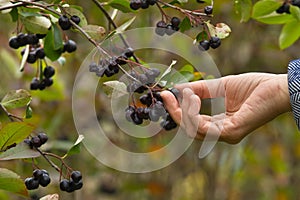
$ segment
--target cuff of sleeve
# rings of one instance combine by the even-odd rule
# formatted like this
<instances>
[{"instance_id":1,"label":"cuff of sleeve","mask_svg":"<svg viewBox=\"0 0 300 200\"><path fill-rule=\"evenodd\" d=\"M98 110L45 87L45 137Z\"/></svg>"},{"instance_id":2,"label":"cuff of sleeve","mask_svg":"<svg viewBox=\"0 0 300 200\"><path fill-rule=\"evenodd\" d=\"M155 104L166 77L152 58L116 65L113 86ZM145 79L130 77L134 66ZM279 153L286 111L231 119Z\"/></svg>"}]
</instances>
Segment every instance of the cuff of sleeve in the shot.
<instances>
[{"instance_id":1,"label":"cuff of sleeve","mask_svg":"<svg viewBox=\"0 0 300 200\"><path fill-rule=\"evenodd\" d=\"M300 130L300 59L298 59L290 62L288 68L288 86L290 97L290 99L292 110L294 117L295 120L299 130Z\"/></svg>"}]
</instances>

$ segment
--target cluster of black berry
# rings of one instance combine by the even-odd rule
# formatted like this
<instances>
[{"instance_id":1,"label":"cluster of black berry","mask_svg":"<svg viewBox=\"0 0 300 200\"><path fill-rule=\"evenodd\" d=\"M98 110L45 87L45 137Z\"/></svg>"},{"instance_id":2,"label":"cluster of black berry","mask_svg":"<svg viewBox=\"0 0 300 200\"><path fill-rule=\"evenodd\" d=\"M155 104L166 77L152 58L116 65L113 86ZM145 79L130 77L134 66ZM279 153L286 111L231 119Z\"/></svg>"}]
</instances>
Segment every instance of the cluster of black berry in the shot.
<instances>
[{"instance_id":1,"label":"cluster of black berry","mask_svg":"<svg viewBox=\"0 0 300 200\"><path fill-rule=\"evenodd\" d=\"M51 86L53 83L53 79L50 77L54 76L55 72L55 70L52 66L48 66L44 68L43 74L44 78L41 80L35 77L33 78L30 84L30 88L31 90L35 90L40 89L38 90L43 90L47 87Z\"/></svg>"},{"instance_id":2,"label":"cluster of black berry","mask_svg":"<svg viewBox=\"0 0 300 200\"><path fill-rule=\"evenodd\" d=\"M34 148L32 147L38 148L40 147L48 141L48 136L44 133L40 133L36 136L34 136L30 139L28 139L28 138L23 141L31 147L29 148Z\"/></svg>"},{"instance_id":3,"label":"cluster of black berry","mask_svg":"<svg viewBox=\"0 0 300 200\"><path fill-rule=\"evenodd\" d=\"M63 191L69 192L73 192L82 188L83 187L82 176L81 172L79 171L74 171L71 173L71 177L70 180L64 179L60 181L60 189Z\"/></svg>"},{"instance_id":4,"label":"cluster of black berry","mask_svg":"<svg viewBox=\"0 0 300 200\"><path fill-rule=\"evenodd\" d=\"M25 181L25 185L28 190L33 190L38 188L40 184L42 187L46 187L51 181L50 176L49 178L49 173L45 170L35 169L33 172L33 177L26 178Z\"/></svg>"},{"instance_id":5,"label":"cluster of black berry","mask_svg":"<svg viewBox=\"0 0 300 200\"><path fill-rule=\"evenodd\" d=\"M210 47L214 49L218 48L221 44L221 39L218 37L213 36L213 38L212 36L208 42L208 40L204 40L199 42L199 49L203 51L203 50L205 51L209 49Z\"/></svg>"},{"instance_id":6,"label":"cluster of black berry","mask_svg":"<svg viewBox=\"0 0 300 200\"><path fill-rule=\"evenodd\" d=\"M172 17L172 18L169 24L168 24L164 21L162 20L158 22L157 22L155 31L157 35L163 36L164 34L171 35L176 31L180 30L179 29L179 26L181 21L180 19L176 17Z\"/></svg>"},{"instance_id":7,"label":"cluster of black berry","mask_svg":"<svg viewBox=\"0 0 300 200\"><path fill-rule=\"evenodd\" d=\"M207 6L205 7L204 8L204 13L208 15L211 15L213 12L213 6Z\"/></svg>"},{"instance_id":8,"label":"cluster of black berry","mask_svg":"<svg viewBox=\"0 0 300 200\"><path fill-rule=\"evenodd\" d=\"M284 1L284 3L275 11L279 14L281 14L285 13L290 14L290 5L296 6L300 8L300 0L293 0L289 1Z\"/></svg>"},{"instance_id":9,"label":"cluster of black berry","mask_svg":"<svg viewBox=\"0 0 300 200\"><path fill-rule=\"evenodd\" d=\"M158 84L153 88L155 80L159 75L160 71L156 68L148 69L142 74L138 74L133 71L129 74L140 82L135 81L127 86L127 91L130 93L139 93L141 94L148 90L148 93L140 96L139 100L144 106L140 107L134 106L128 106L125 110L125 116L128 121L138 125L142 124L144 120L149 120L157 123L162 116L161 126L166 130L170 130L177 127L177 125L171 117L164 108L163 101L160 95L161 88ZM171 89L174 90L176 89Z\"/></svg>"},{"instance_id":10,"label":"cluster of black berry","mask_svg":"<svg viewBox=\"0 0 300 200\"><path fill-rule=\"evenodd\" d=\"M39 39L41 39L45 37L47 35L43 34L32 34L20 33L16 36L14 36L9 39L9 45L11 48L18 49L18 48L26 45L30 45L29 52L27 59L27 62L32 64L33 62L34 64L37 60L38 59L43 59L45 58L45 54L44 50L39 43ZM25 51L25 49L24 48L21 52L22 57L23 56Z\"/></svg>"},{"instance_id":11,"label":"cluster of black berry","mask_svg":"<svg viewBox=\"0 0 300 200\"><path fill-rule=\"evenodd\" d=\"M59 17L59 22L58 20L59 26L60 26L62 30L69 30L72 26L71 22L69 21L71 20L76 24L78 25L80 23L80 19L79 17L75 15L71 16L70 20L66 15L63 15Z\"/></svg>"},{"instance_id":12,"label":"cluster of black berry","mask_svg":"<svg viewBox=\"0 0 300 200\"><path fill-rule=\"evenodd\" d=\"M147 9L150 6L152 6L156 4L157 0L130 0L130 8L134 10L137 10L141 8L143 9Z\"/></svg>"},{"instance_id":13,"label":"cluster of black berry","mask_svg":"<svg viewBox=\"0 0 300 200\"><path fill-rule=\"evenodd\" d=\"M119 65L123 65L127 63L126 59L127 60L133 56L134 54L133 50L132 48L128 48L119 56L113 56L109 58L101 59L100 60L98 64L96 62L92 62L89 66L89 71L95 73L97 76L102 77L105 75L108 77L110 77L119 72Z\"/></svg>"}]
</instances>

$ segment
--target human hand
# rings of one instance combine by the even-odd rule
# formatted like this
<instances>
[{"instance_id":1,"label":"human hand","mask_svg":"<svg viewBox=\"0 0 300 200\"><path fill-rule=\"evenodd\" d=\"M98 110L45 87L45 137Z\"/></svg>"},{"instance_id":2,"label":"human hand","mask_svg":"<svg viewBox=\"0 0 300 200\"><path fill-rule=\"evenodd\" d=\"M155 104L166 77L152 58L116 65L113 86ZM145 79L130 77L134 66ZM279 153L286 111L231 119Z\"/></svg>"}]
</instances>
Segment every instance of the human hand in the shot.
<instances>
[{"instance_id":1,"label":"human hand","mask_svg":"<svg viewBox=\"0 0 300 200\"><path fill-rule=\"evenodd\" d=\"M247 135L254 130L273 119L279 115L285 112L291 111L288 88L287 75L283 74L279 75L263 73L245 73L247 74L234 75L223 77L219 79L207 80L203 80L185 84L175 85L182 93L182 102L179 103L171 92L165 91L161 93L166 108L176 123L181 125L186 131L189 136L202 140L204 139L207 133L218 136L220 141L224 141L231 144L235 144L241 141ZM226 112L218 115L211 116L199 114L201 106L201 99L225 97L225 106Z\"/></svg>"}]
</instances>

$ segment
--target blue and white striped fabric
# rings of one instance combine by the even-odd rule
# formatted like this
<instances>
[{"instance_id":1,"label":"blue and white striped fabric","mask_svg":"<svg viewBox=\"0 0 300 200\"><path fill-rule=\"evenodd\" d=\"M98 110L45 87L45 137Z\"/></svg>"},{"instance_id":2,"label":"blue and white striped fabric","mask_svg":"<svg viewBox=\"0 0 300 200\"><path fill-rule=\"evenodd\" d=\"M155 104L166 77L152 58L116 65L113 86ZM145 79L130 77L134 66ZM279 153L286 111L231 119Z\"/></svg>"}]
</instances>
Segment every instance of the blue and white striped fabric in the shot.
<instances>
[{"instance_id":1,"label":"blue and white striped fabric","mask_svg":"<svg viewBox=\"0 0 300 200\"><path fill-rule=\"evenodd\" d=\"M300 59L298 59L290 62L288 68L288 85L290 97L290 100L292 108L293 114L299 129L300 129Z\"/></svg>"}]
</instances>

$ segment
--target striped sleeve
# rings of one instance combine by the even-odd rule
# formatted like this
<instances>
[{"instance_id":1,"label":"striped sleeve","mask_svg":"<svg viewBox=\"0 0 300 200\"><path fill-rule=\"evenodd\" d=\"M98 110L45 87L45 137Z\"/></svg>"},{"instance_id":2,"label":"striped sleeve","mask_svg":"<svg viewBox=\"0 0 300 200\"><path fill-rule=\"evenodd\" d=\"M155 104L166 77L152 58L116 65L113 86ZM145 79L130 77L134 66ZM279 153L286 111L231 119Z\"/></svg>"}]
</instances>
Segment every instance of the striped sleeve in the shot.
<instances>
[{"instance_id":1,"label":"striped sleeve","mask_svg":"<svg viewBox=\"0 0 300 200\"><path fill-rule=\"evenodd\" d=\"M290 62L288 68L288 87L290 96L290 100L292 108L293 115L299 129L300 129L300 59L298 59Z\"/></svg>"}]
</instances>

